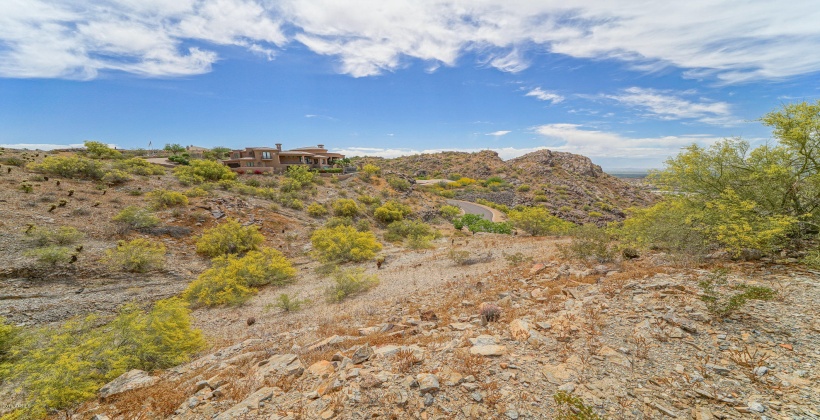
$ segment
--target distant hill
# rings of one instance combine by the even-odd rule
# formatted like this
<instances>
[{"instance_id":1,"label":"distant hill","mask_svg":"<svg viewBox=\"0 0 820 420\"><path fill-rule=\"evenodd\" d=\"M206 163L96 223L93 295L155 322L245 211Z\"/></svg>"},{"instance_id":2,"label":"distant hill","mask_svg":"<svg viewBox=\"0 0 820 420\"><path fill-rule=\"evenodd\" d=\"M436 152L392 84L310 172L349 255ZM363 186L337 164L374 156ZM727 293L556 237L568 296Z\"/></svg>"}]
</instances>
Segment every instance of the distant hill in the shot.
<instances>
[{"instance_id":1,"label":"distant hill","mask_svg":"<svg viewBox=\"0 0 820 420\"><path fill-rule=\"evenodd\" d=\"M373 163L387 171L396 172L415 177L455 179L460 176L482 180L497 176L508 186L497 191L457 191L457 198L473 201L483 199L508 206L537 204L547 207L553 214L577 223L593 222L601 224L625 217L624 209L635 206L644 206L654 202L655 196L639 185L627 182L606 173L587 157L570 153L541 150L507 161L502 160L496 152L488 150L474 153L448 152L408 156L389 159L368 157L359 159L360 164Z\"/></svg>"}]
</instances>

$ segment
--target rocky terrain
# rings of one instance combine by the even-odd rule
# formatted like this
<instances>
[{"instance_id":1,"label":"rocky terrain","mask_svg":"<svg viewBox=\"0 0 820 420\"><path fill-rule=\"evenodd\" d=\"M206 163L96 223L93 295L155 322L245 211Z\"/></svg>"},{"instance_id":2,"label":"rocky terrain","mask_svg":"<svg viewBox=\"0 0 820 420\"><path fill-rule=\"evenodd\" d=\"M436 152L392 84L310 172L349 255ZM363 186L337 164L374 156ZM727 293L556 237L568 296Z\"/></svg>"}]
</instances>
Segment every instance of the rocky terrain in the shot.
<instances>
[{"instance_id":1,"label":"rocky terrain","mask_svg":"<svg viewBox=\"0 0 820 420\"><path fill-rule=\"evenodd\" d=\"M820 419L818 375L820 321L814 310L818 296L818 275L787 264L729 264L731 283L768 285L779 291L778 301L752 303L724 321L710 315L700 300L696 282L711 272L701 269L668 268L662 255L635 262L587 267L556 261L551 241L537 241L522 249L541 263L505 268L498 258L451 276L439 258L443 276L422 276L423 287L403 285L405 294L396 293L394 281L386 280L383 292L334 309L334 317L278 313L262 316L249 328L244 321L255 309L234 315L232 336L237 343L159 375L133 371L134 378L113 384L100 401L87 404L83 410L113 418L127 418L137 410L147 418L257 418L261 419L340 418L554 419L559 409L552 396L561 390L581 398L588 407L608 418L763 418ZM414 254L391 267L415 279L414 266L426 258ZM493 235L471 238L470 250L508 244ZM498 307L499 318L481 317L482 309Z\"/></svg>"}]
</instances>

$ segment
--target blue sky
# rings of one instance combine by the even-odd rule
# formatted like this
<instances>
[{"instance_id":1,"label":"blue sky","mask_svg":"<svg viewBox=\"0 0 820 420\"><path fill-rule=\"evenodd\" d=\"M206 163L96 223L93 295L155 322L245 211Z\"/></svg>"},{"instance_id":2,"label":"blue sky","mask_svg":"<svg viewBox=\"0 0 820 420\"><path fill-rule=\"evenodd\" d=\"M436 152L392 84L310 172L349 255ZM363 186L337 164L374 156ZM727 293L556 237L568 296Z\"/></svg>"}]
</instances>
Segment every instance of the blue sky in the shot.
<instances>
[{"instance_id":1,"label":"blue sky","mask_svg":"<svg viewBox=\"0 0 820 420\"><path fill-rule=\"evenodd\" d=\"M349 155L391 156L445 150L496 150L505 159L543 148L585 154L606 168L658 168L666 158L690 143L707 145L724 137L740 136L756 144L769 140L769 131L754 120L784 103L820 99L820 7L802 1L785 7L766 1L693 1L670 4L609 0L575 2L520 0L449 1L229 0L111 0L47 2L38 0L6 0L0 3L0 145L46 148L95 140L129 148L170 143L235 147L283 143L286 149L320 143Z\"/></svg>"}]
</instances>

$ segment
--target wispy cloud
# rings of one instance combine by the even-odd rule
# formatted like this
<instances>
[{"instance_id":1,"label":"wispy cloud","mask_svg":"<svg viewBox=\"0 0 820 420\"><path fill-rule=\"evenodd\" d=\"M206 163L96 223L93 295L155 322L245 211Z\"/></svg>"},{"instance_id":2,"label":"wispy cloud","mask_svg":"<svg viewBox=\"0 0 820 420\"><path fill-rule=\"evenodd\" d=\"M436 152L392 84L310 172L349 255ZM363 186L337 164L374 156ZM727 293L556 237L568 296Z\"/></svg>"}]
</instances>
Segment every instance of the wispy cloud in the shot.
<instances>
[{"instance_id":1,"label":"wispy cloud","mask_svg":"<svg viewBox=\"0 0 820 420\"><path fill-rule=\"evenodd\" d=\"M692 134L676 136L648 137L635 138L612 132L602 131L586 128L576 124L547 124L534 127L535 132L545 137L548 141L550 149L580 154L591 157L620 158L662 158L678 153L682 147L695 143L703 145L710 144L718 141L721 137L705 134Z\"/></svg>"},{"instance_id":2,"label":"wispy cloud","mask_svg":"<svg viewBox=\"0 0 820 420\"><path fill-rule=\"evenodd\" d=\"M694 92L681 92L676 94L675 92L635 87L631 87L616 95L605 95L606 98L614 100L624 105L644 111L646 116L666 120L693 119L704 123L718 125L735 125L741 121L732 115L731 107L728 103L703 99L696 101L686 99L680 94L690 94Z\"/></svg>"},{"instance_id":3,"label":"wispy cloud","mask_svg":"<svg viewBox=\"0 0 820 420\"><path fill-rule=\"evenodd\" d=\"M506 130L501 130L493 132L489 133L487 133L484 135L490 136L494 136L498 137L503 136L510 133L512 131Z\"/></svg>"},{"instance_id":4,"label":"wispy cloud","mask_svg":"<svg viewBox=\"0 0 820 420\"><path fill-rule=\"evenodd\" d=\"M337 0L187 0L173 1L147 0L71 1L5 0L0 15L0 76L93 79L102 71L118 71L162 77L207 73L219 58L215 46L232 46L246 49L268 60L289 43L301 43L314 53L337 58L339 72L360 78L401 69L411 60L423 61L427 70L457 65L460 58L468 54L478 57L479 62L506 72L520 72L529 66L528 54L546 51L578 58L613 59L632 64L638 70L652 72L671 65L685 70L688 77L714 78L725 83L781 78L820 71L816 48L820 41L820 9L812 2L795 2L786 7L776 2L756 1L738 6L733 0L709 1L709 18L704 20L705 3L701 1L636 3L626 0L590 0L569 8L561 2L437 0L421 2L413 0L341 2Z\"/></svg>"},{"instance_id":5,"label":"wispy cloud","mask_svg":"<svg viewBox=\"0 0 820 420\"><path fill-rule=\"evenodd\" d=\"M45 150L46 151L55 149L78 148L83 148L85 144L56 144L34 143L17 143L15 144L0 144L0 148L1 147L12 149ZM116 147L116 145L109 144L110 147Z\"/></svg>"},{"instance_id":6,"label":"wispy cloud","mask_svg":"<svg viewBox=\"0 0 820 420\"><path fill-rule=\"evenodd\" d=\"M539 100L544 101L548 101L554 104L564 101L565 97L553 92L543 90L539 87L530 90L524 95L530 97L534 97Z\"/></svg>"}]
</instances>

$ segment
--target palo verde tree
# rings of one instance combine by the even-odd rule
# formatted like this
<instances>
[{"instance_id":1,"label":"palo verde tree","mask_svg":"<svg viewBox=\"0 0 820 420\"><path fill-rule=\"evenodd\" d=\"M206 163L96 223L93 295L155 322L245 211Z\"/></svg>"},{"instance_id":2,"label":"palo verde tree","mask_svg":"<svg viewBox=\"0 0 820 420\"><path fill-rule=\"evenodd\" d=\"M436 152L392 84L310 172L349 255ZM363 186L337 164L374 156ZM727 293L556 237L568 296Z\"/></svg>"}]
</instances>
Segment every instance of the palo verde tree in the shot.
<instances>
[{"instance_id":1,"label":"palo verde tree","mask_svg":"<svg viewBox=\"0 0 820 420\"><path fill-rule=\"evenodd\" d=\"M705 245L719 245L738 255L744 248L769 252L789 245L790 239L816 235L820 227L820 127L820 101L813 104L805 102L785 105L759 119L763 124L772 128L775 141L755 148L742 139L726 139L706 148L694 144L666 162L666 168L653 175L655 181L669 189L673 194L657 206L664 206L665 212L648 209L635 212L624 224L625 237L640 243L670 248L690 248ZM671 210L677 211L677 226L697 232L697 240L702 242L689 247L663 243L671 238L681 238L685 235L677 234L648 238L649 233L663 231L651 227L671 218L665 213Z\"/></svg>"}]
</instances>

